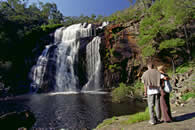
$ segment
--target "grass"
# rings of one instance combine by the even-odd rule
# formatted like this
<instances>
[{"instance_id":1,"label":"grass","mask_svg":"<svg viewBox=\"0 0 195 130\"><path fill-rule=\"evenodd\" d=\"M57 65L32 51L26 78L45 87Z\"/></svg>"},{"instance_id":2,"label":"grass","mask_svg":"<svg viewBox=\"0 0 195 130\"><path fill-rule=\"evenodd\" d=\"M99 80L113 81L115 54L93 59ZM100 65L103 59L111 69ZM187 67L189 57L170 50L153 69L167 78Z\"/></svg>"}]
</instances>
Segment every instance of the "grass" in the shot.
<instances>
[{"instance_id":1,"label":"grass","mask_svg":"<svg viewBox=\"0 0 195 130\"><path fill-rule=\"evenodd\" d=\"M149 118L149 113L148 106L144 112L140 112L132 115L131 114L128 120L127 119L127 124L131 124L144 121L147 120L149 120L150 116Z\"/></svg>"},{"instance_id":2,"label":"grass","mask_svg":"<svg viewBox=\"0 0 195 130\"><path fill-rule=\"evenodd\" d=\"M97 129L103 128L104 126L112 124L113 122L117 120L117 117L112 117L111 119L107 119L102 122L104 123L99 124L97 127Z\"/></svg>"},{"instance_id":3,"label":"grass","mask_svg":"<svg viewBox=\"0 0 195 130\"><path fill-rule=\"evenodd\" d=\"M129 116L128 117L127 119L129 120L123 120L121 121L117 119L119 118L115 117L112 117L114 118L104 120L103 123L99 124L97 127L97 129L103 128L105 126L109 125L118 121L118 123L120 123L122 125L127 125L140 122L147 120L149 120L149 113L148 106L144 112L140 112ZM128 116L124 116L122 117L126 117Z\"/></svg>"},{"instance_id":4,"label":"grass","mask_svg":"<svg viewBox=\"0 0 195 130\"><path fill-rule=\"evenodd\" d=\"M186 94L182 95L182 100L186 101L190 98L195 98L195 92L190 92L188 93L184 93Z\"/></svg>"}]
</instances>

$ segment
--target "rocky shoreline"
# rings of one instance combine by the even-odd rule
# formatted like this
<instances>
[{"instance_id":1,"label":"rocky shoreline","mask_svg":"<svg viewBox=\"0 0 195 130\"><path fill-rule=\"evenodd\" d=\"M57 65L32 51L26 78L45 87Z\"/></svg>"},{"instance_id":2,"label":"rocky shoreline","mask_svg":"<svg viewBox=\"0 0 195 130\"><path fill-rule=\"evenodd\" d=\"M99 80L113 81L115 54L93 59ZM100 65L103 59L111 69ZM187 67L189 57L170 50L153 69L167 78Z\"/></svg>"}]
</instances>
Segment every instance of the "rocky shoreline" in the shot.
<instances>
[{"instance_id":1,"label":"rocky shoreline","mask_svg":"<svg viewBox=\"0 0 195 130\"><path fill-rule=\"evenodd\" d=\"M166 130L176 130L174 129L181 130L194 130L195 126L194 122L195 120L195 99L190 99L189 101L184 104L184 106L173 107L172 110L172 114L175 121L171 123L162 123L155 125L151 125L147 122L149 121L145 121L133 124L127 125L129 124L120 123L123 121L128 119L128 116L115 117L118 118L111 124L103 126L105 127L100 128L96 128L96 130Z\"/></svg>"},{"instance_id":2,"label":"rocky shoreline","mask_svg":"<svg viewBox=\"0 0 195 130\"><path fill-rule=\"evenodd\" d=\"M163 129L170 130L176 129L185 130L183 129L193 130L194 127L195 129L195 125L193 123L195 120L195 98L190 98L186 101L182 100L182 96L186 93L190 92L194 92L195 86L194 88L195 82L195 71L193 66L191 69L184 73L176 74L173 75L170 82L171 82L173 89L171 93L171 104L172 114L175 120L173 123L165 124L164 123L153 126L149 125L147 120L145 121L129 125L123 123L124 121L129 119L129 115L123 116L118 117L110 123L100 128L95 128L98 130L111 130L109 129L116 130L122 129L129 130L135 130L133 129L140 130L157 130L155 129L161 130L165 130ZM109 120L113 120L111 119L107 119L103 121ZM101 124L97 125L100 126Z\"/></svg>"}]
</instances>

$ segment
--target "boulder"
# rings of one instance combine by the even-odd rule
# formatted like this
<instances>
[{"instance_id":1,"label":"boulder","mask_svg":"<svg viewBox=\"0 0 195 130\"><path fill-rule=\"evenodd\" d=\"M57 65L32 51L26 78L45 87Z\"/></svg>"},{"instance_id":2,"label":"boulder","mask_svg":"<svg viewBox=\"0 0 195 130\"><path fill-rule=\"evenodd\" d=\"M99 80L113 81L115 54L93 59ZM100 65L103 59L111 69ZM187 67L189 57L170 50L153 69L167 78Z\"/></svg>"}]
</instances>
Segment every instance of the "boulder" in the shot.
<instances>
[{"instance_id":1,"label":"boulder","mask_svg":"<svg viewBox=\"0 0 195 130\"><path fill-rule=\"evenodd\" d=\"M21 112L13 112L5 114L1 116L0 117L0 127L5 129L8 130L16 130L22 127L29 129L32 127L36 120L34 114L28 110Z\"/></svg>"}]
</instances>

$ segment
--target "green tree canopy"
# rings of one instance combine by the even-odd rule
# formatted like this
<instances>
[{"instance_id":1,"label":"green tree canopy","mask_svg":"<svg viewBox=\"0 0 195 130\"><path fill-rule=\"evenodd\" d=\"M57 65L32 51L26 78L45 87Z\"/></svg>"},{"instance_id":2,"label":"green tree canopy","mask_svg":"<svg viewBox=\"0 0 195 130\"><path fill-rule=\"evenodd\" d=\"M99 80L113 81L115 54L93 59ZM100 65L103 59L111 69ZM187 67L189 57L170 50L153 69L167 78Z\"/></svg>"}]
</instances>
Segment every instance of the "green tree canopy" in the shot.
<instances>
[{"instance_id":1,"label":"green tree canopy","mask_svg":"<svg viewBox=\"0 0 195 130\"><path fill-rule=\"evenodd\" d=\"M147 10L146 14L141 22L140 27L139 44L143 49L142 53L144 58L149 56L146 52L147 49L151 50L151 48L155 48L152 50L156 50L155 53L152 51L154 53L150 53L150 56L152 56L155 54L161 52L159 51L164 51L165 48L169 48L176 49L177 47L184 46L187 42L185 38L183 37L178 37L176 33L173 33L178 31L183 32L183 28L190 20L194 18L195 11L194 9L194 5L191 0L158 0Z\"/></svg>"}]
</instances>

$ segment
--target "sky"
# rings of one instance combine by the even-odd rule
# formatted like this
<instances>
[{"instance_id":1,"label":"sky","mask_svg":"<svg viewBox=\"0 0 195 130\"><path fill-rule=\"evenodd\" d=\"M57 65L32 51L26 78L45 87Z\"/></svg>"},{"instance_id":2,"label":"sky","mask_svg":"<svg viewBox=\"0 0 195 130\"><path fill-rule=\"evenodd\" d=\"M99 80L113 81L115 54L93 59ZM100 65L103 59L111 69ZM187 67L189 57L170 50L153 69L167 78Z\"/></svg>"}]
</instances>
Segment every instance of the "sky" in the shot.
<instances>
[{"instance_id":1,"label":"sky","mask_svg":"<svg viewBox=\"0 0 195 130\"><path fill-rule=\"evenodd\" d=\"M115 12L119 10L122 10L129 7L130 6L130 2L127 0L28 0L30 5L32 3L38 3L36 2L40 1L44 3L48 2L55 3L57 3L56 4L58 8L64 16L79 16L82 14L86 16L91 16L91 14L99 15L108 16Z\"/></svg>"}]
</instances>

